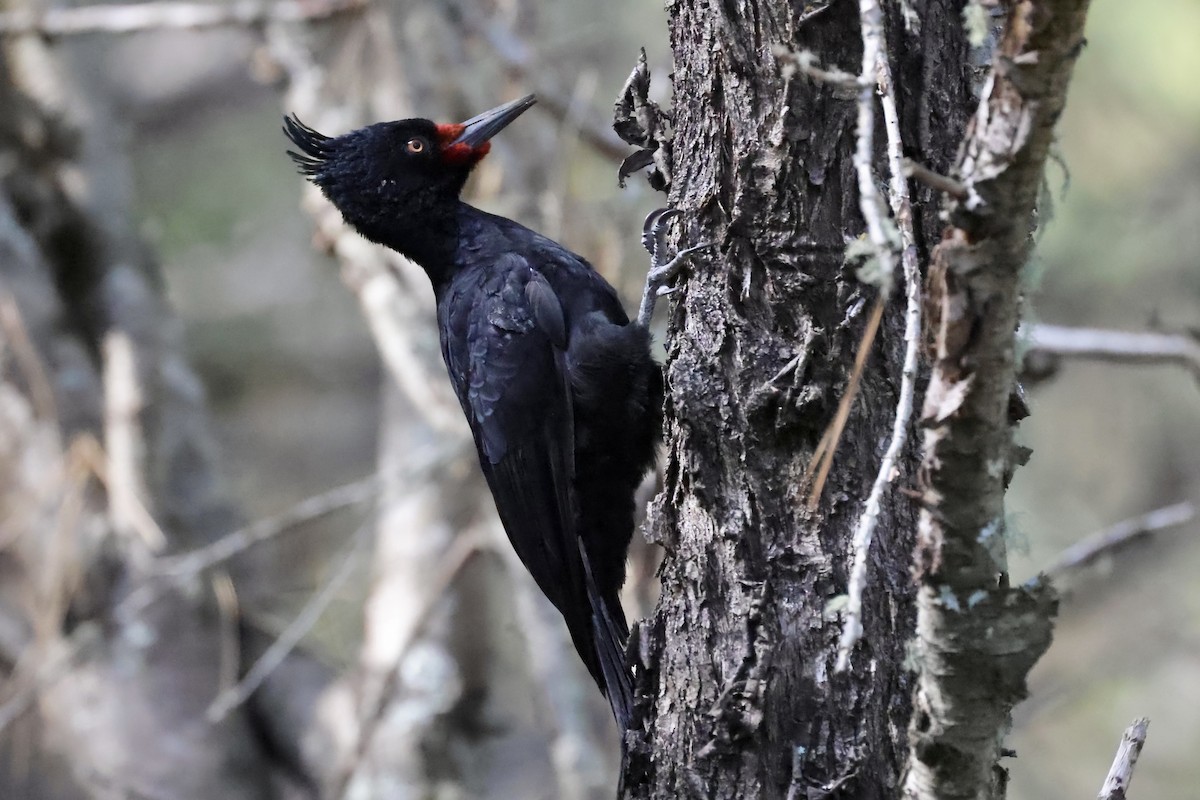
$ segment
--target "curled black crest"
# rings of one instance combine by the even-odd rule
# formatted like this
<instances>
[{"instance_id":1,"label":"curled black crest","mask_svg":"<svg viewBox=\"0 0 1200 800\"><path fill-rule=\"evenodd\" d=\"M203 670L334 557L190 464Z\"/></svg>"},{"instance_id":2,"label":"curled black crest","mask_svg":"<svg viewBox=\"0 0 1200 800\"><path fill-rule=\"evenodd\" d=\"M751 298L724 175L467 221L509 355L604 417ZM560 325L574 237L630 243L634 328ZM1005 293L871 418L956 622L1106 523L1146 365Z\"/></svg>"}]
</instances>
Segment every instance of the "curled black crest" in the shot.
<instances>
[{"instance_id":1,"label":"curled black crest","mask_svg":"<svg viewBox=\"0 0 1200 800\"><path fill-rule=\"evenodd\" d=\"M333 153L332 138L317 131L300 121L296 115L284 116L283 131L299 150L299 152L290 150L286 152L296 164L300 173L310 177L314 177Z\"/></svg>"}]
</instances>

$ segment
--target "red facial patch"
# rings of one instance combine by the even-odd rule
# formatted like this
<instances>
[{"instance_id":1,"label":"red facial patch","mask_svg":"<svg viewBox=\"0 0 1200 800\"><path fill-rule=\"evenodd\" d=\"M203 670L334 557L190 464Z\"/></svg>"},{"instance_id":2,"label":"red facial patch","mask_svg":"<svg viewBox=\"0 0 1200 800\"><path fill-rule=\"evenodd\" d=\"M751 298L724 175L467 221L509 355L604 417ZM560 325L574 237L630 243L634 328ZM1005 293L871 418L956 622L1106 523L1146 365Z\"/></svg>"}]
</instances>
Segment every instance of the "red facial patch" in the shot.
<instances>
[{"instance_id":1,"label":"red facial patch","mask_svg":"<svg viewBox=\"0 0 1200 800\"><path fill-rule=\"evenodd\" d=\"M453 144L454 140L460 136L466 128L460 124L443 124L435 126L442 160L446 163L457 166L464 166L473 165L483 158L490 150L490 142L485 142L479 146L473 148L469 145L464 143Z\"/></svg>"}]
</instances>

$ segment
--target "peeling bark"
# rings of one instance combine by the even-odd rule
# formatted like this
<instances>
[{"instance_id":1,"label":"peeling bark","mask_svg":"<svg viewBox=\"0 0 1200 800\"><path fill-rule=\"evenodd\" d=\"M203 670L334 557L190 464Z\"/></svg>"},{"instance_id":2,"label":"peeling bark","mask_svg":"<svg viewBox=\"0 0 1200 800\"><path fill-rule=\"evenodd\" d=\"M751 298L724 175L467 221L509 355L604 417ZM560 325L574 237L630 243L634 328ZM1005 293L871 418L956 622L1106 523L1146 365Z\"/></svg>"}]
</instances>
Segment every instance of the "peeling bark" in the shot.
<instances>
[{"instance_id":1,"label":"peeling bark","mask_svg":"<svg viewBox=\"0 0 1200 800\"><path fill-rule=\"evenodd\" d=\"M912 749L904 796L911 798L1003 798L1007 772L997 764L1013 705L1025 696L1025 675L1049 645L1056 600L1044 583L1012 588L1008 583L1003 499L1013 472L1029 455L1012 441L1011 398L1015 389L1015 335L1020 309L1020 275L1032 249L1037 197L1054 127L1064 106L1070 73L1082 46L1087 0L1061 2L1018 2L1012 6L996 56L953 174L966 188L966 197L949 205L950 224L935 252L929 277L927 304L933 368L922 415L925 428L921 481L923 497L917 552L919 636L916 655L920 670L910 734Z\"/></svg>"}]
</instances>

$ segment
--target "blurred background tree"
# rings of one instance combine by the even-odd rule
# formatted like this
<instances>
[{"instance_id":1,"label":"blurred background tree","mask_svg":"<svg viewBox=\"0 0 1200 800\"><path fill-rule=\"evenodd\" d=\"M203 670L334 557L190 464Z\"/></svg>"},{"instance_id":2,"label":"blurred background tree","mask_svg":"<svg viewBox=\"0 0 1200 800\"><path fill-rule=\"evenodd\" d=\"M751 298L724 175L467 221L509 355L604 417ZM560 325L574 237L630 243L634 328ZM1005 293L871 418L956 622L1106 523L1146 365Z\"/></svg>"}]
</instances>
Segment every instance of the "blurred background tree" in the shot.
<instances>
[{"instance_id":1,"label":"blurred background tree","mask_svg":"<svg viewBox=\"0 0 1200 800\"><path fill-rule=\"evenodd\" d=\"M436 419L389 428L389 421L411 419L412 394L443 380L429 324L408 325L399 363L378 357L390 317L429 313L421 282L381 262L378 273L346 270L348 242L314 203L320 249L340 252L343 269L310 246L315 219L296 210L302 185L285 156L278 124L283 109L334 133L374 119L416 114L457 120L521 92L537 91L550 113L535 111L499 141L471 188L476 202L553 236L585 255L632 300L646 263L636 241L642 215L659 202L637 181L618 191L607 124L613 99L643 44L656 75L669 74L665 15L653 3L552 3L507 2L412 5L337 16L310 27L284 24L4 42L13 82L38 101L23 119L48 118L42 145L56 185L72 188L120 255L111 264L138 263L135 226L157 255L138 268L178 315L161 322L203 383L211 442L202 446L205 501L174 484L146 489L160 510L174 497L210 512L175 527L195 531L190 546L212 541L244 519L260 519L377 469L377 453L407 449L437 463L436 480L384 463L383 509L371 559L357 542L362 506L329 513L245 552L230 566L243 628L242 647L256 654L348 566L321 621L304 630L304 696L351 702L333 676L350 672L385 683L408 622L420 618L425 647L408 646L410 684L435 687L424 703L381 710L382 726L397 730L378 744L394 760L355 778L382 791L398 773L451 797L607 797L616 765L604 707L571 657L558 699L538 700L529 687L538 678L519 630L539 613L496 540L468 455L428 447L454 439ZM1194 89L1200 9L1186 0L1095 4L1060 135L1063 171L1050 173L1046 193L1055 211L1039 242L1031 316L1056 324L1181 331L1200 329L1200 95ZM1017 750L1010 798L1040 798L1094 792L1120 730L1136 715L1153 718L1153 736L1138 769L1137 791L1147 797L1186 797L1200 781L1193 753L1200 744L1200 589L1195 517L1158 539L1073 577L1053 646L1036 670L1009 743ZM1050 379L1031 387L1032 416L1022 428L1035 457L1018 474L1008 502L1026 552L1013 555L1018 581L1044 568L1067 546L1116 521L1200 495L1200 405L1195 376L1182 369L1066 362ZM26 685L12 679L0 696L0 797L76 797L73 785L100 786L91 796L189 796L75 772L40 757L43 721ZM304 783L346 777L305 774L314 761L245 714L232 737L218 728L212 775L275 769L286 792L303 797ZM436 612L424 609L418 592L384 592L394 564L453 585ZM182 594L211 653L225 640L220 604ZM653 565L636 567L631 618L648 612ZM1 661L7 673L30 644L30 631L6 631ZM414 751L411 720L440 725L434 751ZM222 683L216 668L192 690L200 716ZM100 428L100 408L63 423L62 436ZM449 530L477 530L480 557L453 548ZM64 392L87 374L60 347ZM453 632L486 622L495 635L456 641ZM266 796L257 777L220 796ZM363 631L360 609L372 594L381 615ZM3 506L0 547L9 547L14 506ZM64 64L59 84L42 75L47 59ZM334 751L348 753L345 730L331 724ZM11 121L19 102L8 97L0 118ZM252 754L230 767L230 747ZM384 379L408 364L408 382ZM21 360L9 344L6 371ZM494 608L479 598L514 597ZM545 615L544 636L561 636ZM478 712L480 691L496 699ZM219 595L206 580L196 594ZM666 80L652 87L666 103ZM490 780L512 772L514 785Z\"/></svg>"}]
</instances>

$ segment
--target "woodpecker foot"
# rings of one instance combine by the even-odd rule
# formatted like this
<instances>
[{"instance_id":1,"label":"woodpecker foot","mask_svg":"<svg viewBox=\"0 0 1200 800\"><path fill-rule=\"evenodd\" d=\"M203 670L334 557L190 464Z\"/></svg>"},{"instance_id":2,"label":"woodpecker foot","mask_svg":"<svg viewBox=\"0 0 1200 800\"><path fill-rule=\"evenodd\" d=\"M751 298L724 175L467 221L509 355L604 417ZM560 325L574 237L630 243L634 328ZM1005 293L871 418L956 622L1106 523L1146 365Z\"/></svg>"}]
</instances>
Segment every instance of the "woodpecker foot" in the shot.
<instances>
[{"instance_id":1,"label":"woodpecker foot","mask_svg":"<svg viewBox=\"0 0 1200 800\"><path fill-rule=\"evenodd\" d=\"M687 263L693 253L711 246L709 241L680 251L672 258L666 258L667 248L666 242L670 221L682 213L677 209L663 208L650 212L644 223L642 241L645 248L651 255L651 264L637 318L638 325L648 326L652 318L657 298L675 292L677 287L667 285Z\"/></svg>"}]
</instances>

